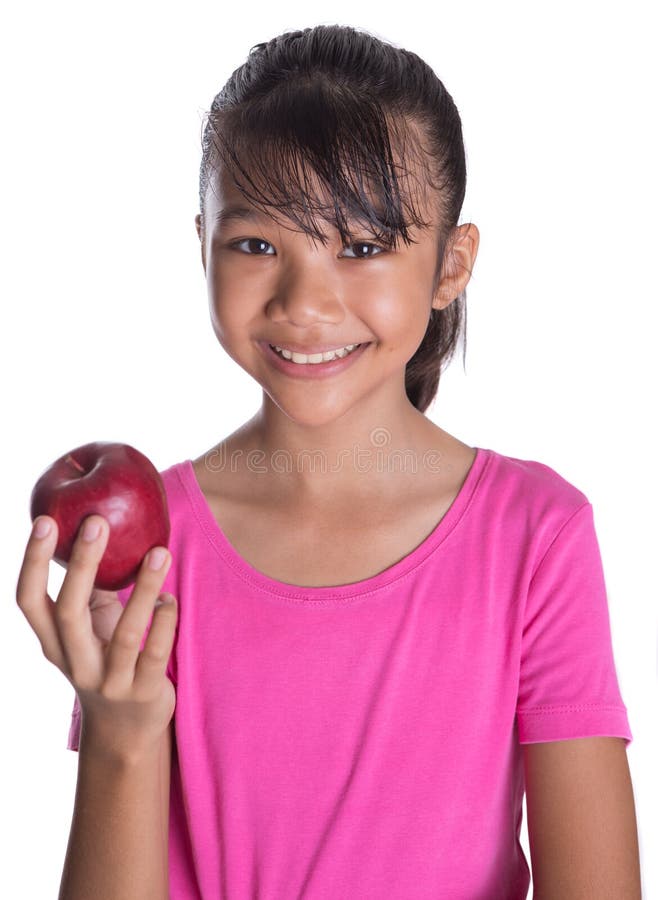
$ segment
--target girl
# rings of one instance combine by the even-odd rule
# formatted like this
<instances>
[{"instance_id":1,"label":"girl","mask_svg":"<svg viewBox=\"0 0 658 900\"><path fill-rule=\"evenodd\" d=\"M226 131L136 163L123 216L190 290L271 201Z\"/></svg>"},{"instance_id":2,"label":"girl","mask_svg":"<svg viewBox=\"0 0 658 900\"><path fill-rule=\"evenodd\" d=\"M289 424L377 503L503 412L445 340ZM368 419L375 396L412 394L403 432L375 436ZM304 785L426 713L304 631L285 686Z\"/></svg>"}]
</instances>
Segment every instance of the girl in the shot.
<instances>
[{"instance_id":1,"label":"girl","mask_svg":"<svg viewBox=\"0 0 658 900\"><path fill-rule=\"evenodd\" d=\"M519 841L525 790L535 898L639 898L640 880L635 813L625 747L633 740L615 672L605 588L591 505L583 493L546 465L467 445L425 416L464 328L467 284L478 252L478 228L458 221L467 183L461 121L454 102L431 68L416 55L350 27L321 26L287 33L254 47L214 100L204 132L197 228L214 331L222 347L264 389L259 412L206 453L163 470L172 526L170 546L148 554L134 588L111 595L91 588L108 536L108 522L92 515L90 541L81 533L56 604L46 594L48 564L56 543L56 522L41 516L27 547L16 596L49 657L77 690L68 747L79 752L78 788L60 897L225 899L518 900L527 896L531 873Z\"/></svg>"}]
</instances>

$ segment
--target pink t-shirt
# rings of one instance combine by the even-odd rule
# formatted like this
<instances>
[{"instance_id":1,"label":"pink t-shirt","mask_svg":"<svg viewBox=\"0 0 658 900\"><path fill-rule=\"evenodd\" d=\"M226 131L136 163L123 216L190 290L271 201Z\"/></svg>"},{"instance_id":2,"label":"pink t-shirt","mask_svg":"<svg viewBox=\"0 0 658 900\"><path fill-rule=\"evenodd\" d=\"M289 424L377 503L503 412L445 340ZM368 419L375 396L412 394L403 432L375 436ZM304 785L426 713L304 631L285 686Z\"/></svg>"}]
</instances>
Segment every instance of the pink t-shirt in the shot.
<instances>
[{"instance_id":1,"label":"pink t-shirt","mask_svg":"<svg viewBox=\"0 0 658 900\"><path fill-rule=\"evenodd\" d=\"M604 578L591 505L586 496L547 465L480 448L455 502L427 538L409 554L367 580L333 587L298 587L261 574L236 552L216 523L188 459L162 472L170 509L172 563L164 587L179 599L179 623L168 672L177 689L169 830L171 900L367 900L520 900L527 896L531 872L519 841L524 781L521 744L603 735L633 740L616 675ZM79 710L76 698L68 748L78 748ZM119 593L125 604L132 587Z\"/></svg>"}]
</instances>

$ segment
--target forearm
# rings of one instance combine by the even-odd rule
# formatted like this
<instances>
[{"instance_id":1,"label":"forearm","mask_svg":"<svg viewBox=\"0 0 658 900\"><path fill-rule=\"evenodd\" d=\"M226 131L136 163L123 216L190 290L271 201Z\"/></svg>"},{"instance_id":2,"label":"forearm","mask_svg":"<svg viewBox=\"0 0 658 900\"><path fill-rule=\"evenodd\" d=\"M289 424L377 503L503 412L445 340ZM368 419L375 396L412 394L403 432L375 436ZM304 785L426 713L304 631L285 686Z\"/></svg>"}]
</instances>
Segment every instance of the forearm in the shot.
<instances>
[{"instance_id":1,"label":"forearm","mask_svg":"<svg viewBox=\"0 0 658 900\"><path fill-rule=\"evenodd\" d=\"M80 742L77 786L70 834L58 900L128 900L133 897L142 900L168 900L168 862L167 827L162 806L162 758L156 753L151 757L135 762L107 761Z\"/></svg>"}]
</instances>

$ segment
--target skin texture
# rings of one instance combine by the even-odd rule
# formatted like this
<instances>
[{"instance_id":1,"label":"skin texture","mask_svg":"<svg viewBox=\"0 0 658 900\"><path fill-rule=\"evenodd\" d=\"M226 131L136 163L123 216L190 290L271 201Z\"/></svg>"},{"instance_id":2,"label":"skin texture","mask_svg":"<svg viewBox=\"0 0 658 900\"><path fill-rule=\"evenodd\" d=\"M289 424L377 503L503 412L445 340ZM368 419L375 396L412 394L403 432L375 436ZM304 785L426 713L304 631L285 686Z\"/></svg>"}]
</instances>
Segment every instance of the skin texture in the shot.
<instances>
[{"instance_id":1,"label":"skin texture","mask_svg":"<svg viewBox=\"0 0 658 900\"><path fill-rule=\"evenodd\" d=\"M418 243L392 251L369 250L373 258L359 259L366 248L356 244L343 248L337 231L326 228L329 243L324 247L302 233L284 228L265 217L249 222L230 221L220 227L212 222L217 211L229 203L248 204L221 168L206 196L206 230L197 215L196 223L207 282L210 316L215 333L224 350L263 387L262 407L242 432L243 441L253 440L269 460L274 451L284 449L295 460L300 451L321 448L329 464L322 473L295 466L288 473L273 475L268 465L272 490L295 499L304 507L341 505L350 494L397 497L401 488L386 466L366 472L354 462L352 447L373 447L372 434L383 427L390 433L389 449L421 454L430 445L444 451L451 439L410 404L404 389L405 366L423 339L432 307L444 308L458 296L468 282L477 255L479 232L473 223L457 228L438 289L432 294L437 238L436 228L411 230ZM336 377L315 381L292 378L277 372L265 360L256 343L258 339L280 344L290 341L335 346L364 342L373 342L356 365ZM228 246L246 238L257 238L269 244L241 243L239 250ZM422 212L431 217L432 211L425 206Z\"/></svg>"},{"instance_id":2,"label":"skin texture","mask_svg":"<svg viewBox=\"0 0 658 900\"><path fill-rule=\"evenodd\" d=\"M412 406L404 389L405 367L422 340L432 308L446 308L467 285L478 253L479 231L471 222L454 230L437 290L432 291L437 241L436 221L428 230L411 229L418 243L378 254L357 244L370 238L355 229L355 243L343 249L338 233L326 228L329 243L325 246L256 212L256 218L216 225L214 215L227 204L249 205L221 168L206 196L205 222L196 217L213 331L224 349L263 389L262 404L255 416L222 443L233 449L260 451L259 465L248 470L241 455L229 479L213 473L206 464L215 447L194 463L205 496L232 490L237 522L255 521L256 509L264 510L276 535L294 528L302 515L309 544L302 555L309 565L315 544L319 554L332 537L340 557L351 540L339 532L349 513L353 523L363 510L362 527L428 489L428 471L419 464L413 477L386 466L365 469L356 463L352 448L373 448L372 435L386 428L388 451L413 453L419 461L432 446L445 461L431 488L444 498L455 494L472 460L472 448L445 432ZM536 900L634 900L641 896L636 823L631 779L622 739L599 737L524 746L529 832ZM371 341L372 345L355 365L334 378L314 381L291 378L277 372L264 359L256 341L337 346ZM272 455L283 450L289 460L321 447L329 465L319 471L296 465L273 469ZM297 582L272 568L269 574L284 581ZM275 565L272 559L258 558L255 567ZM368 577L368 573L352 573L351 580ZM391 562L392 548L381 552ZM433 216L424 204L424 219ZM249 558L239 540L236 548Z\"/></svg>"},{"instance_id":3,"label":"skin texture","mask_svg":"<svg viewBox=\"0 0 658 900\"><path fill-rule=\"evenodd\" d=\"M579 739L523 745L529 839L531 853L534 900L641 900L641 883L638 840L632 782L623 739L615 737L591 737Z\"/></svg>"},{"instance_id":4,"label":"skin texture","mask_svg":"<svg viewBox=\"0 0 658 900\"><path fill-rule=\"evenodd\" d=\"M49 524L48 534L31 533L16 587L16 601L39 639L46 658L64 673L77 692L82 711L77 786L68 846L59 893L60 900L80 900L91 896L104 900L130 896L158 900L168 896L168 829L170 772L175 689L166 676L166 665L173 645L177 615L175 604L155 607L171 558L166 548L163 560L151 567L152 553L146 555L125 610L113 592L95 592L93 586L108 539L108 522L98 515L87 516L78 532L60 592L54 602L47 592L49 564L57 544L58 528L56 520L42 514L34 524ZM96 536L85 539L86 525L97 525ZM150 620L149 631L142 649L139 644Z\"/></svg>"}]
</instances>

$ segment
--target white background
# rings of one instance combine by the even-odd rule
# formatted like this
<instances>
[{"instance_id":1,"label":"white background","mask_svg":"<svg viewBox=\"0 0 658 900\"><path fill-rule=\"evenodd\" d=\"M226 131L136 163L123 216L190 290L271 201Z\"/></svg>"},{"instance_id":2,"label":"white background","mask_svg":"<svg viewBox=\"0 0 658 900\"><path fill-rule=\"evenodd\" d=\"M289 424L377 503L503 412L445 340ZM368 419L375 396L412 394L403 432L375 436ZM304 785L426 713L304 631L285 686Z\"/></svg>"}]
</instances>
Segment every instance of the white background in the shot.
<instances>
[{"instance_id":1,"label":"white background","mask_svg":"<svg viewBox=\"0 0 658 900\"><path fill-rule=\"evenodd\" d=\"M2 786L5 861L0 872L0 894L13 900L56 897L66 849L75 788L77 755L65 748L74 689L42 655L38 640L14 602L16 580L30 526L27 500L42 468L71 448L93 440L121 440L142 449L160 469L203 452L250 417L260 405L260 388L222 351L211 330L194 216L197 212L202 114L251 46L287 30L321 24L352 24L422 55L442 79L461 112L467 153L468 188L460 222L475 221L481 232L480 251L468 290L468 341L465 372L458 354L444 378L429 417L465 442L548 464L583 491L593 504L606 577L617 672L635 740L628 749L640 831L644 898L658 898L656 803L656 484L655 444L656 242L655 39L647 3L432 3L428 14L417 1L389 7L334 1L330 18L315 18L308 3L121 3L25 3L15 6L1 28L2 152L2 344L3 494L0 628L3 702ZM49 588L55 597L64 571L52 563Z\"/></svg>"}]
</instances>

